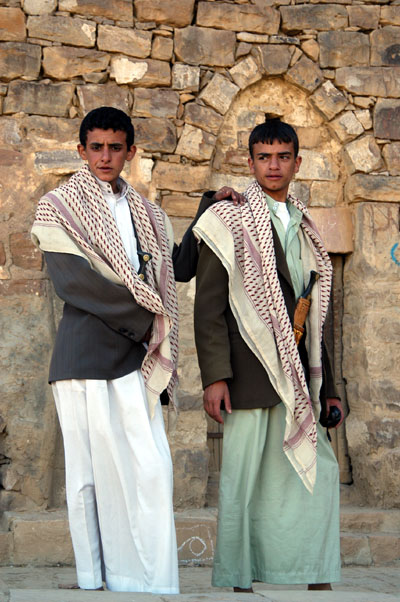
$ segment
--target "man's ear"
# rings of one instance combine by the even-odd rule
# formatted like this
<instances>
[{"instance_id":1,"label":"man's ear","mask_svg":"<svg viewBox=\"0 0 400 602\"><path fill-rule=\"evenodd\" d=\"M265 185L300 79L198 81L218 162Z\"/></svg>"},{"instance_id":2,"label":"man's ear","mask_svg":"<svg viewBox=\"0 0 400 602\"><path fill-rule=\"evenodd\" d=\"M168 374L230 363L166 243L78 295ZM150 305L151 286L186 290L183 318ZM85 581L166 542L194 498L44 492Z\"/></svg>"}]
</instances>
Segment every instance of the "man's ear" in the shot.
<instances>
[{"instance_id":1,"label":"man's ear","mask_svg":"<svg viewBox=\"0 0 400 602\"><path fill-rule=\"evenodd\" d=\"M302 161L302 157L298 155L295 160L295 173L298 173Z\"/></svg>"},{"instance_id":2,"label":"man's ear","mask_svg":"<svg viewBox=\"0 0 400 602\"><path fill-rule=\"evenodd\" d=\"M134 157L137 151L137 147L134 145L132 145L128 151L126 159L127 161L131 161Z\"/></svg>"},{"instance_id":3,"label":"man's ear","mask_svg":"<svg viewBox=\"0 0 400 602\"><path fill-rule=\"evenodd\" d=\"M81 144L78 144L77 147L78 152L80 156L83 160L87 160L86 151L85 147Z\"/></svg>"},{"instance_id":4,"label":"man's ear","mask_svg":"<svg viewBox=\"0 0 400 602\"><path fill-rule=\"evenodd\" d=\"M252 158L250 157L248 158L248 162L249 168L251 173L254 174L254 162Z\"/></svg>"}]
</instances>

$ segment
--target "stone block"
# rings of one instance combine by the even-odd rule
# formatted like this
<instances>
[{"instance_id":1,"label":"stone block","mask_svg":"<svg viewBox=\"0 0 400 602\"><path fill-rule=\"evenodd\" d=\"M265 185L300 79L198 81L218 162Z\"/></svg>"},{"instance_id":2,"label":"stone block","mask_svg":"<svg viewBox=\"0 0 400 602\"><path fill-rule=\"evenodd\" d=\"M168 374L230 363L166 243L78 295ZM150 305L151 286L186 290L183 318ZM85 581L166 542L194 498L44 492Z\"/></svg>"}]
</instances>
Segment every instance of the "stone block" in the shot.
<instances>
[{"instance_id":1,"label":"stone block","mask_svg":"<svg viewBox=\"0 0 400 602\"><path fill-rule=\"evenodd\" d=\"M360 566L370 566L372 563L372 559L368 539L366 535L358 535L342 534L340 540L342 566L350 565L354 564Z\"/></svg>"},{"instance_id":2,"label":"stone block","mask_svg":"<svg viewBox=\"0 0 400 602\"><path fill-rule=\"evenodd\" d=\"M370 36L371 42L371 66L388 66L392 65L396 66L400 66L400 46L399 42L400 38L400 27L391 26L387 26L371 32Z\"/></svg>"},{"instance_id":3,"label":"stone block","mask_svg":"<svg viewBox=\"0 0 400 602\"><path fill-rule=\"evenodd\" d=\"M228 185L240 192L245 191L248 186L253 182L254 178L250 176L237 176L229 174L221 173L217 173L213 172L211 178L211 179L207 185L207 189L218 190L224 186Z\"/></svg>"},{"instance_id":4,"label":"stone block","mask_svg":"<svg viewBox=\"0 0 400 602\"><path fill-rule=\"evenodd\" d=\"M153 182L158 189L162 189L174 191L191 192L208 189L209 183L209 166L194 166L158 161L153 171Z\"/></svg>"},{"instance_id":5,"label":"stone block","mask_svg":"<svg viewBox=\"0 0 400 602\"><path fill-rule=\"evenodd\" d=\"M364 129L362 125L355 115L354 111L345 111L340 115L336 118L331 121L329 125L342 143L348 142L356 138L363 133Z\"/></svg>"},{"instance_id":6,"label":"stone block","mask_svg":"<svg viewBox=\"0 0 400 602\"><path fill-rule=\"evenodd\" d=\"M378 99L374 109L374 113L373 117L374 121L374 135L379 138L394 140L400 140L400 100L384 99Z\"/></svg>"},{"instance_id":7,"label":"stone block","mask_svg":"<svg viewBox=\"0 0 400 602\"><path fill-rule=\"evenodd\" d=\"M367 135L351 142L345 146L345 155L349 160L347 162L350 173L357 171L368 173L379 170L383 163L380 150L372 135Z\"/></svg>"},{"instance_id":8,"label":"stone block","mask_svg":"<svg viewBox=\"0 0 400 602\"><path fill-rule=\"evenodd\" d=\"M140 58L145 58L149 56L151 51L151 46L152 36L151 32L112 26L110 25L98 25L98 32L97 45L100 50L111 52L116 52Z\"/></svg>"},{"instance_id":9,"label":"stone block","mask_svg":"<svg viewBox=\"0 0 400 602\"><path fill-rule=\"evenodd\" d=\"M26 36L24 12L19 8L1 6L0 9L0 41L24 41Z\"/></svg>"},{"instance_id":10,"label":"stone block","mask_svg":"<svg viewBox=\"0 0 400 602\"><path fill-rule=\"evenodd\" d=\"M343 110L346 106L348 102L347 98L329 81L327 81L310 96L310 100L313 106L318 110L329 120L330 120Z\"/></svg>"},{"instance_id":11,"label":"stone block","mask_svg":"<svg viewBox=\"0 0 400 602\"><path fill-rule=\"evenodd\" d=\"M371 201L391 203L400 203L400 177L379 175L359 174L355 174L347 178L345 189L345 196L348 202L363 201Z\"/></svg>"},{"instance_id":12,"label":"stone block","mask_svg":"<svg viewBox=\"0 0 400 602\"><path fill-rule=\"evenodd\" d=\"M195 161L203 161L211 159L216 143L216 136L200 128L197 128L189 124L185 124L184 128L178 143L176 150L176 154L185 156Z\"/></svg>"},{"instance_id":13,"label":"stone block","mask_svg":"<svg viewBox=\"0 0 400 602\"><path fill-rule=\"evenodd\" d=\"M175 30L175 41L174 48L177 59L186 63L194 65L204 65L225 67L229 67L233 65L235 61L234 51L235 51L236 39L235 32L209 28L203 28L192 26Z\"/></svg>"},{"instance_id":14,"label":"stone block","mask_svg":"<svg viewBox=\"0 0 400 602\"><path fill-rule=\"evenodd\" d=\"M46 75L59 80L70 79L91 73L105 71L109 64L110 58L107 53L94 50L82 49L72 47L56 46L44 48L43 53L43 68Z\"/></svg>"},{"instance_id":15,"label":"stone block","mask_svg":"<svg viewBox=\"0 0 400 602\"><path fill-rule=\"evenodd\" d=\"M32 114L64 117L68 115L74 92L74 85L69 83L47 83L15 81L9 83L8 94L4 101L3 114L22 112Z\"/></svg>"},{"instance_id":16,"label":"stone block","mask_svg":"<svg viewBox=\"0 0 400 602\"><path fill-rule=\"evenodd\" d=\"M343 189L341 183L337 182L315 181L317 182L312 182L310 190L310 205L313 207L334 207L342 202L343 198Z\"/></svg>"},{"instance_id":17,"label":"stone block","mask_svg":"<svg viewBox=\"0 0 400 602\"><path fill-rule=\"evenodd\" d=\"M360 109L355 111L355 115L358 120L361 124L363 126L364 130L367 130L372 129L372 119L370 111L366 109L362 110Z\"/></svg>"},{"instance_id":18,"label":"stone block","mask_svg":"<svg viewBox=\"0 0 400 602\"><path fill-rule=\"evenodd\" d=\"M391 5L389 6L382 6L380 9L380 22L383 26L387 25L391 25L400 26L400 5Z\"/></svg>"},{"instance_id":19,"label":"stone block","mask_svg":"<svg viewBox=\"0 0 400 602\"><path fill-rule=\"evenodd\" d=\"M318 34L318 40L320 47L320 66L323 68L334 68L353 65L369 65L369 60L370 50L369 37L363 33L344 31L330 31L328 32L322 32Z\"/></svg>"},{"instance_id":20,"label":"stone block","mask_svg":"<svg viewBox=\"0 0 400 602\"><path fill-rule=\"evenodd\" d=\"M171 217L182 217L193 218L196 214L198 206L198 198L193 198L186 195L178 195L166 195L162 197L162 202L161 206L167 214Z\"/></svg>"},{"instance_id":21,"label":"stone block","mask_svg":"<svg viewBox=\"0 0 400 602\"><path fill-rule=\"evenodd\" d=\"M397 563L400 559L400 533L395 534L369 535L369 542L373 564L375 565L382 565L390 563Z\"/></svg>"},{"instance_id":22,"label":"stone block","mask_svg":"<svg viewBox=\"0 0 400 602\"><path fill-rule=\"evenodd\" d=\"M52 151L41 151L35 153L34 165L36 170L41 173L47 174L47 173L59 175L67 175L73 173L82 167L83 163L76 150L54 150Z\"/></svg>"},{"instance_id":23,"label":"stone block","mask_svg":"<svg viewBox=\"0 0 400 602\"><path fill-rule=\"evenodd\" d=\"M27 22L27 26L30 37L52 41L75 46L90 47L94 47L96 40L96 24L90 21L81 19L73 19L70 17L42 15L40 16L30 16Z\"/></svg>"},{"instance_id":24,"label":"stone block","mask_svg":"<svg viewBox=\"0 0 400 602\"><path fill-rule=\"evenodd\" d=\"M219 113L223 115L228 111L234 98L238 92L240 88L231 82L225 77L218 73L216 73L206 87L201 92L200 97L204 102L212 107Z\"/></svg>"},{"instance_id":25,"label":"stone block","mask_svg":"<svg viewBox=\"0 0 400 602\"><path fill-rule=\"evenodd\" d=\"M324 180L333 181L338 179L338 170L337 165L333 162L332 158L323 153L306 149L302 149L300 153L302 160L299 171L296 175L296 179L305 180Z\"/></svg>"},{"instance_id":26,"label":"stone block","mask_svg":"<svg viewBox=\"0 0 400 602\"><path fill-rule=\"evenodd\" d=\"M1 241L0 243L0 265L3 266L6 262L6 255L4 247L4 245Z\"/></svg>"},{"instance_id":27,"label":"stone block","mask_svg":"<svg viewBox=\"0 0 400 602\"><path fill-rule=\"evenodd\" d=\"M96 0L94 3L87 0L59 0L58 5L58 11L64 11L84 16L99 17L103 17L115 21L119 21L133 23L133 19L132 0L113 0L112 4L109 0Z\"/></svg>"},{"instance_id":28,"label":"stone block","mask_svg":"<svg viewBox=\"0 0 400 602\"><path fill-rule=\"evenodd\" d=\"M10 250L13 264L24 269L41 270L43 261L42 258L42 254L33 244L31 240L29 232L17 232L10 235Z\"/></svg>"},{"instance_id":29,"label":"stone block","mask_svg":"<svg viewBox=\"0 0 400 602\"><path fill-rule=\"evenodd\" d=\"M111 59L111 70L110 77L115 80L118 84L139 84L144 87L170 86L171 81L171 73L169 64L165 62L152 59L142 60L136 60L120 56L116 56Z\"/></svg>"},{"instance_id":30,"label":"stone block","mask_svg":"<svg viewBox=\"0 0 400 602\"><path fill-rule=\"evenodd\" d=\"M357 95L400 98L400 67L395 66L391 68L387 67L342 67L337 69L335 80L337 86L345 88L348 92Z\"/></svg>"},{"instance_id":31,"label":"stone block","mask_svg":"<svg viewBox=\"0 0 400 602\"><path fill-rule=\"evenodd\" d=\"M233 67L229 71L231 76L233 80L241 89L245 88L259 80L262 76L257 63L252 56L248 56L248 57L239 62Z\"/></svg>"},{"instance_id":32,"label":"stone block","mask_svg":"<svg viewBox=\"0 0 400 602\"><path fill-rule=\"evenodd\" d=\"M395 142L393 143L384 145L382 152L387 168L391 176L400 176L400 142Z\"/></svg>"},{"instance_id":33,"label":"stone block","mask_svg":"<svg viewBox=\"0 0 400 602\"><path fill-rule=\"evenodd\" d=\"M173 89L184 91L198 91L200 83L200 68L181 63L175 63L172 68L172 85Z\"/></svg>"},{"instance_id":34,"label":"stone block","mask_svg":"<svg viewBox=\"0 0 400 602\"><path fill-rule=\"evenodd\" d=\"M208 472L208 465L209 455L206 442L203 447L191 446L184 449L175 447L171 441L171 453L173 461L174 471L174 506L176 509L204 507L206 491ZM204 435L207 427L203 424ZM199 412L195 412L198 418Z\"/></svg>"},{"instance_id":35,"label":"stone block","mask_svg":"<svg viewBox=\"0 0 400 602\"><path fill-rule=\"evenodd\" d=\"M211 108L206 106L201 105L195 102L192 102L185 105L185 109L184 118L185 122L194 126L199 127L216 135L217 135L224 121L222 116Z\"/></svg>"},{"instance_id":36,"label":"stone block","mask_svg":"<svg viewBox=\"0 0 400 602\"><path fill-rule=\"evenodd\" d=\"M170 0L166 3L165 0L135 0L134 5L136 18L139 22L144 21L154 21L160 24L166 24L177 27L184 27L191 24L193 15L194 0Z\"/></svg>"},{"instance_id":37,"label":"stone block","mask_svg":"<svg viewBox=\"0 0 400 602\"><path fill-rule=\"evenodd\" d=\"M237 39L241 44L246 43L251 45L259 43L260 44L266 44L270 41L270 36L262 34L257 34L246 32L237 32Z\"/></svg>"},{"instance_id":38,"label":"stone block","mask_svg":"<svg viewBox=\"0 0 400 602\"><path fill-rule=\"evenodd\" d=\"M169 119L176 118L179 104L179 94L172 90L164 88L135 88L134 93L133 113L149 117L157 117Z\"/></svg>"},{"instance_id":39,"label":"stone block","mask_svg":"<svg viewBox=\"0 0 400 602\"><path fill-rule=\"evenodd\" d=\"M311 59L316 62L318 60L320 52L320 48L318 43L317 41L313 39L308 39L310 40L307 40L301 44L301 50Z\"/></svg>"},{"instance_id":40,"label":"stone block","mask_svg":"<svg viewBox=\"0 0 400 602\"><path fill-rule=\"evenodd\" d=\"M338 30L348 26L348 16L346 8L337 4L311 5L288 6L282 6L280 10L282 18L282 23L281 27L284 32L295 33L307 29L322 31Z\"/></svg>"},{"instance_id":41,"label":"stone block","mask_svg":"<svg viewBox=\"0 0 400 602\"><path fill-rule=\"evenodd\" d=\"M87 113L101 104L105 106L112 106L121 109L129 114L130 105L131 103L130 94L128 89L114 84L87 84L77 86L77 93L83 115Z\"/></svg>"},{"instance_id":42,"label":"stone block","mask_svg":"<svg viewBox=\"0 0 400 602\"><path fill-rule=\"evenodd\" d=\"M23 5L24 12L29 15L34 15L51 14L57 7L57 0L24 0Z\"/></svg>"},{"instance_id":43,"label":"stone block","mask_svg":"<svg viewBox=\"0 0 400 602\"><path fill-rule=\"evenodd\" d=\"M176 130L174 124L167 119L155 118L133 118L132 120L135 130L135 144L144 150L149 151L170 153L174 152L176 145Z\"/></svg>"},{"instance_id":44,"label":"stone block","mask_svg":"<svg viewBox=\"0 0 400 602\"><path fill-rule=\"evenodd\" d=\"M349 25L352 27L358 27L364 30L373 30L378 28L379 21L380 17L380 11L385 9L384 7L380 8L379 6L352 5L354 6L347 6L347 10L349 15Z\"/></svg>"},{"instance_id":45,"label":"stone block","mask_svg":"<svg viewBox=\"0 0 400 602\"><path fill-rule=\"evenodd\" d=\"M14 545L13 562L16 564L31 564L48 565L53 566L60 563L69 565L73 563L73 554L68 522L66 513L61 512L53 512L29 515L24 513L21 517L15 516L12 520L12 529L14 537Z\"/></svg>"},{"instance_id":46,"label":"stone block","mask_svg":"<svg viewBox=\"0 0 400 602\"><path fill-rule=\"evenodd\" d=\"M11 532L4 532L0 531L0 563L1 565L5 564L8 565L12 562L13 542L13 536Z\"/></svg>"},{"instance_id":47,"label":"stone block","mask_svg":"<svg viewBox=\"0 0 400 602\"><path fill-rule=\"evenodd\" d=\"M13 42L0 43L0 71L2 79L7 81L23 77L26 80L33 80L37 78L39 74L41 66L41 47L37 45Z\"/></svg>"},{"instance_id":48,"label":"stone block","mask_svg":"<svg viewBox=\"0 0 400 602\"><path fill-rule=\"evenodd\" d=\"M173 52L173 38L168 38L161 36L154 36L151 53L151 57L154 59L163 60L167 61L171 60Z\"/></svg>"},{"instance_id":49,"label":"stone block","mask_svg":"<svg viewBox=\"0 0 400 602\"><path fill-rule=\"evenodd\" d=\"M198 6L196 22L198 26L220 28L240 32L252 32L264 34L277 34L279 30L280 16L278 10L267 5L261 9L257 6L245 4L230 4L226 2L199 2Z\"/></svg>"},{"instance_id":50,"label":"stone block","mask_svg":"<svg viewBox=\"0 0 400 602\"><path fill-rule=\"evenodd\" d=\"M312 92L322 83L324 79L323 74L318 65L304 55L303 55L287 73L286 78L289 82L293 83L303 89Z\"/></svg>"},{"instance_id":51,"label":"stone block","mask_svg":"<svg viewBox=\"0 0 400 602\"><path fill-rule=\"evenodd\" d=\"M291 49L286 45L262 45L258 47L261 66L264 72L268 75L276 75L284 73L289 66L291 55Z\"/></svg>"},{"instance_id":52,"label":"stone block","mask_svg":"<svg viewBox=\"0 0 400 602\"><path fill-rule=\"evenodd\" d=\"M338 253L343 254L350 253L354 250L353 239L352 215L348 207L335 207L331 208L323 207L310 207L311 215L316 224L325 246L329 253Z\"/></svg>"},{"instance_id":53,"label":"stone block","mask_svg":"<svg viewBox=\"0 0 400 602\"><path fill-rule=\"evenodd\" d=\"M216 538L216 517L211 516L203 511L192 512L188 511L175 514L175 520L177 537L178 555L180 565L206 565L211 566L213 561Z\"/></svg>"}]
</instances>

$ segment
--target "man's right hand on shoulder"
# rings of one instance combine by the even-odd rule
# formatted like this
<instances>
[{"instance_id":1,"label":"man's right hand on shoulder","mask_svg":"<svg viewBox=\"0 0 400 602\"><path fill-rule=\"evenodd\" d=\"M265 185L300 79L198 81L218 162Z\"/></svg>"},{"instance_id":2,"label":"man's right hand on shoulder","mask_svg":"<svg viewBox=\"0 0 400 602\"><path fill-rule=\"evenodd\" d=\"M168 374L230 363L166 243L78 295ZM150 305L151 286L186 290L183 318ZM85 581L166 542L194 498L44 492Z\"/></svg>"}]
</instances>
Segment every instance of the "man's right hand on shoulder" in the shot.
<instances>
[{"instance_id":1,"label":"man's right hand on shoulder","mask_svg":"<svg viewBox=\"0 0 400 602\"><path fill-rule=\"evenodd\" d=\"M229 390L226 381L222 380L213 383L205 388L203 396L204 408L209 416L216 421L222 424L224 423L221 413L221 402L224 401L225 409L228 413L232 413Z\"/></svg>"}]
</instances>

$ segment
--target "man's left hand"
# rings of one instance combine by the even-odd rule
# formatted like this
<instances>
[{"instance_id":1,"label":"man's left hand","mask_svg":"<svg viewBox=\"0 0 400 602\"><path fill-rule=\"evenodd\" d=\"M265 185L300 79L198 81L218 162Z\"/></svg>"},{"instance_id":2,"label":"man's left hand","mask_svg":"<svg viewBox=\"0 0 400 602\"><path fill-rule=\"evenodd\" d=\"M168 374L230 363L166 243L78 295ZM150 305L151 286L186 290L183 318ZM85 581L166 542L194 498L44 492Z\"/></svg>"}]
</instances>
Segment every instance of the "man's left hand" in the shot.
<instances>
[{"instance_id":1,"label":"man's left hand","mask_svg":"<svg viewBox=\"0 0 400 602\"><path fill-rule=\"evenodd\" d=\"M233 189L233 188L225 186L223 187L215 193L214 197L217 201L226 200L231 200L236 205L242 205L248 200L244 196Z\"/></svg>"},{"instance_id":2,"label":"man's left hand","mask_svg":"<svg viewBox=\"0 0 400 602\"><path fill-rule=\"evenodd\" d=\"M341 414L341 418L339 422L334 428L338 428L342 423L344 419L344 413L342 405L341 400L337 398L327 398L326 401L326 407L327 417L329 414L331 406L332 407L336 407L340 410Z\"/></svg>"}]
</instances>

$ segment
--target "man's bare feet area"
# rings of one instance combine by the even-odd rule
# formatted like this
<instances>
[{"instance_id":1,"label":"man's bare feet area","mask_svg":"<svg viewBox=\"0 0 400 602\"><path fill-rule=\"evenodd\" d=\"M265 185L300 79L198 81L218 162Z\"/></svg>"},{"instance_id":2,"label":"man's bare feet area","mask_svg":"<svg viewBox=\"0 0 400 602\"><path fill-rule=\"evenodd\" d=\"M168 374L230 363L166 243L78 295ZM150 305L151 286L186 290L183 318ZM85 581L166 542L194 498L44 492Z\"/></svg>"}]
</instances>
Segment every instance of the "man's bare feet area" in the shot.
<instances>
[{"instance_id":1,"label":"man's bare feet area","mask_svg":"<svg viewBox=\"0 0 400 602\"><path fill-rule=\"evenodd\" d=\"M234 592L249 593L254 593L254 592L252 588L253 587L247 588L233 587Z\"/></svg>"},{"instance_id":2,"label":"man's bare feet area","mask_svg":"<svg viewBox=\"0 0 400 602\"><path fill-rule=\"evenodd\" d=\"M323 590L330 591L332 590L331 584L329 583L324 583L322 584L309 584L308 586L308 590L310 591L315 590L319 590L319 591Z\"/></svg>"},{"instance_id":3,"label":"man's bare feet area","mask_svg":"<svg viewBox=\"0 0 400 602\"><path fill-rule=\"evenodd\" d=\"M73 590L79 590L81 589L77 583L73 583L75 584L58 584L58 589ZM104 591L104 587L102 585L101 587L93 589L94 590L84 590L87 591Z\"/></svg>"}]
</instances>

